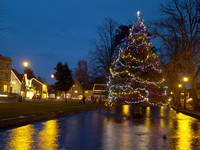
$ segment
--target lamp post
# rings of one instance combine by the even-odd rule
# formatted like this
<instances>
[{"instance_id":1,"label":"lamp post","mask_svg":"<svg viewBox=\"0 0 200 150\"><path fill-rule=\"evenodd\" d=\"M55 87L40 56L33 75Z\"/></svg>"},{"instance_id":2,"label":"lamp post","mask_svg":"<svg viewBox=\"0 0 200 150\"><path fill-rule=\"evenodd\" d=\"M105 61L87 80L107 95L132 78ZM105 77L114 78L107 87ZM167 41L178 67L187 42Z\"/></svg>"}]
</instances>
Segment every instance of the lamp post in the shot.
<instances>
[{"instance_id":1,"label":"lamp post","mask_svg":"<svg viewBox=\"0 0 200 150\"><path fill-rule=\"evenodd\" d=\"M52 82L52 86L53 84L53 82L54 74L51 74Z\"/></svg>"},{"instance_id":2,"label":"lamp post","mask_svg":"<svg viewBox=\"0 0 200 150\"><path fill-rule=\"evenodd\" d=\"M23 64L25 68L29 65L27 61L23 62Z\"/></svg>"},{"instance_id":3,"label":"lamp post","mask_svg":"<svg viewBox=\"0 0 200 150\"><path fill-rule=\"evenodd\" d=\"M25 67L24 72L24 76L25 74L26 69L29 64L26 60L25 62L24 60L23 65ZM26 83L27 84L25 80L25 87L24 91L25 97L26 98L27 94L26 91L27 93L26 85L27 87Z\"/></svg>"},{"instance_id":4,"label":"lamp post","mask_svg":"<svg viewBox=\"0 0 200 150\"><path fill-rule=\"evenodd\" d=\"M178 87L181 88L182 88L182 84L178 84Z\"/></svg>"},{"instance_id":5,"label":"lamp post","mask_svg":"<svg viewBox=\"0 0 200 150\"><path fill-rule=\"evenodd\" d=\"M186 93L187 95L186 83L187 83L189 79L186 77L183 78L184 84L184 109L186 109Z\"/></svg>"},{"instance_id":6,"label":"lamp post","mask_svg":"<svg viewBox=\"0 0 200 150\"><path fill-rule=\"evenodd\" d=\"M180 96L179 99L180 97L179 102L181 102L181 93L182 89L181 91L182 85L183 84L178 84L178 86L180 90L178 90L178 92Z\"/></svg>"}]
</instances>

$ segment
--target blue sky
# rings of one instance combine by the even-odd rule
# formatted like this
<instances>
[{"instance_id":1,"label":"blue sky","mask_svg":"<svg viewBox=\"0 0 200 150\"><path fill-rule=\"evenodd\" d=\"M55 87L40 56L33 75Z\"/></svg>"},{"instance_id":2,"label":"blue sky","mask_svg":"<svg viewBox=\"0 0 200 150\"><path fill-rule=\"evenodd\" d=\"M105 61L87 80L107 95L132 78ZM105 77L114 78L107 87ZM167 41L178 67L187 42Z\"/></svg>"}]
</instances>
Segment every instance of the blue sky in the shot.
<instances>
[{"instance_id":1,"label":"blue sky","mask_svg":"<svg viewBox=\"0 0 200 150\"><path fill-rule=\"evenodd\" d=\"M55 72L54 68L59 61L63 62L67 62L69 66L72 70L77 67L78 60L83 58L87 59L88 52L91 48L90 44L90 40L96 37L96 32L97 26L101 25L104 17L110 17L117 21L120 24L128 24L136 20L136 13L139 9L141 12L141 18L144 18L145 22L154 19L159 15L157 15L160 4L164 2L164 0L72 0L1 0L1 8L6 12L1 19L3 26L7 29L2 32L1 31L0 52L3 56L11 57L13 61L12 68L17 69L21 74L24 68L22 63L25 59L30 63L30 67L34 72L36 76L40 76L50 82L50 75Z\"/></svg>"}]
</instances>

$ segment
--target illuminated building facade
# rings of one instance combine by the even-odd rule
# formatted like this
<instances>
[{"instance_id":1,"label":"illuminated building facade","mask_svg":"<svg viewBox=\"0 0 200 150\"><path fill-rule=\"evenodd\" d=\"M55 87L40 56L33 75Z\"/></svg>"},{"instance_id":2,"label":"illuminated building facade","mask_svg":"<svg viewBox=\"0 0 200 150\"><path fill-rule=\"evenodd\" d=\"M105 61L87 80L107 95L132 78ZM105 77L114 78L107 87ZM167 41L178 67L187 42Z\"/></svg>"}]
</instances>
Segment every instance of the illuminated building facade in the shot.
<instances>
[{"instance_id":1,"label":"illuminated building facade","mask_svg":"<svg viewBox=\"0 0 200 150\"><path fill-rule=\"evenodd\" d=\"M82 85L81 84L78 80L75 80L74 82L74 86L73 84L72 86L68 92L67 96L68 98L77 99L82 98L84 90Z\"/></svg>"},{"instance_id":2,"label":"illuminated building facade","mask_svg":"<svg viewBox=\"0 0 200 150\"><path fill-rule=\"evenodd\" d=\"M11 87L11 91L9 92L14 93L16 93L20 95L21 95L21 83L23 76L23 74L19 74L15 69L12 69L11 72L11 81L10 85Z\"/></svg>"},{"instance_id":3,"label":"illuminated building facade","mask_svg":"<svg viewBox=\"0 0 200 150\"><path fill-rule=\"evenodd\" d=\"M7 95L10 91L10 85L11 77L11 73L12 59L8 57L3 57L5 56L0 55L0 94L3 95Z\"/></svg>"},{"instance_id":4,"label":"illuminated building facade","mask_svg":"<svg viewBox=\"0 0 200 150\"><path fill-rule=\"evenodd\" d=\"M34 96L32 95L39 95L41 99L46 99L48 95L48 92L46 84L45 84L38 80L34 78L29 79L27 78L27 74L24 74L23 81L22 79L22 84L21 93L22 97L29 99L30 99Z\"/></svg>"},{"instance_id":5,"label":"illuminated building facade","mask_svg":"<svg viewBox=\"0 0 200 150\"><path fill-rule=\"evenodd\" d=\"M101 98L105 99L106 91L106 84L94 84L93 89L93 93L94 97L100 97L101 95Z\"/></svg>"}]
</instances>

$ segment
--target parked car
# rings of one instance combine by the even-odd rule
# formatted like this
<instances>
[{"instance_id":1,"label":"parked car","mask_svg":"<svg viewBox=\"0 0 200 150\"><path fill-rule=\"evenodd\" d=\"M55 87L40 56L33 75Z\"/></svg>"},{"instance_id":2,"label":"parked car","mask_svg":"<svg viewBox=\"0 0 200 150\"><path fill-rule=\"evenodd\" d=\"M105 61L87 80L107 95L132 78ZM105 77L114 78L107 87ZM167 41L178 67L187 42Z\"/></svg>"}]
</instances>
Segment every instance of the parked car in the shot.
<instances>
[{"instance_id":1,"label":"parked car","mask_svg":"<svg viewBox=\"0 0 200 150\"><path fill-rule=\"evenodd\" d=\"M15 93L9 93L8 95L8 99L19 99L21 96L19 94Z\"/></svg>"},{"instance_id":2,"label":"parked car","mask_svg":"<svg viewBox=\"0 0 200 150\"><path fill-rule=\"evenodd\" d=\"M36 99L35 100L37 99L38 101L40 98L40 96L38 95L33 95L32 99Z\"/></svg>"},{"instance_id":3,"label":"parked car","mask_svg":"<svg viewBox=\"0 0 200 150\"><path fill-rule=\"evenodd\" d=\"M56 97L54 93L50 94L49 95L49 99L55 99Z\"/></svg>"}]
</instances>

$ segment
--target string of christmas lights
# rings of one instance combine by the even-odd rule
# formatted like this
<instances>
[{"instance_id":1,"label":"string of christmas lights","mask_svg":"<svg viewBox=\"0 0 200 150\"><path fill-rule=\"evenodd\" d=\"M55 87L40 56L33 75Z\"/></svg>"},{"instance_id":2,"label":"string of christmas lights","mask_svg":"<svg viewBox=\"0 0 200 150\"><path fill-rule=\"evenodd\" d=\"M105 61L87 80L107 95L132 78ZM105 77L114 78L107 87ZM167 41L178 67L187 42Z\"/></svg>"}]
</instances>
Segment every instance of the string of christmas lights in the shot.
<instances>
[{"instance_id":1,"label":"string of christmas lights","mask_svg":"<svg viewBox=\"0 0 200 150\"><path fill-rule=\"evenodd\" d=\"M130 30L129 37L125 38L123 44L119 50L118 55L116 52L113 57L113 61L111 65L110 72L110 76L109 76L107 85L109 90L108 97L109 103L111 104L115 103L118 99L124 100L128 104L138 103L146 101L149 101L149 95L163 96L164 95L150 90L153 86L159 88L159 89L163 88L162 84L163 84L165 80L163 75L161 75L162 71L159 67L159 63L158 58L155 53L151 50L152 43L149 42L150 38L148 35L145 24L144 25L144 20L140 21L140 11L137 14L137 20ZM151 77L152 75L157 76L156 79Z\"/></svg>"}]
</instances>

